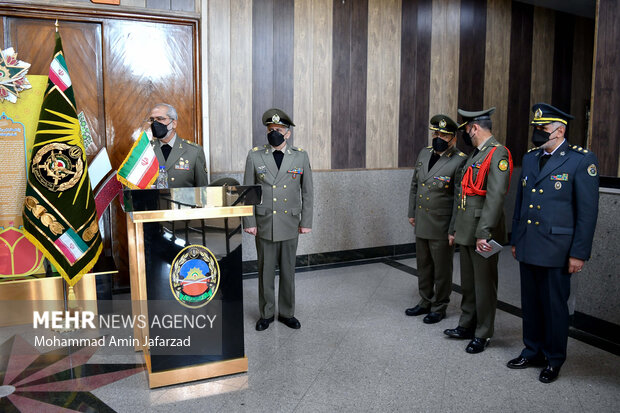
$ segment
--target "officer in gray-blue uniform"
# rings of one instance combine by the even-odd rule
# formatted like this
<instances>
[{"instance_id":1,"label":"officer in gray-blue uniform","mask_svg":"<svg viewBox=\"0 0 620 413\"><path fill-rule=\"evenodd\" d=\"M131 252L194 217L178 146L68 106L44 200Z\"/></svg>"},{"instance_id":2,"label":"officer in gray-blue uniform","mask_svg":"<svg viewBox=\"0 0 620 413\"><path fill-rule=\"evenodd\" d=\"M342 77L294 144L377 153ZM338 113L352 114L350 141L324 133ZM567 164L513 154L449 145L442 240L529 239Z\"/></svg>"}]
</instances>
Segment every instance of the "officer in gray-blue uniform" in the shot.
<instances>
[{"instance_id":1,"label":"officer in gray-blue uniform","mask_svg":"<svg viewBox=\"0 0 620 413\"><path fill-rule=\"evenodd\" d=\"M539 376L540 382L549 383L556 379L565 360L569 325L569 315L567 301L570 295L570 275L581 271L585 261L589 259L597 219L599 179L597 171L597 158L593 153L578 146L570 145L565 138L567 123L573 117L548 104L538 103L531 108L534 114L532 142L536 147L524 155L522 172L518 189L512 227L512 253L520 263L521 283L521 297L523 316L523 339L525 347L519 356L507 363L508 368L519 369L535 366L544 367Z\"/></svg>"},{"instance_id":2,"label":"officer in gray-blue uniform","mask_svg":"<svg viewBox=\"0 0 620 413\"><path fill-rule=\"evenodd\" d=\"M287 144L294 123L284 111L274 108L265 112L261 120L267 128L267 139L270 144L253 148L247 156L244 178L244 185L261 185L263 198L261 204L256 206L253 217L244 217L244 231L256 237L256 242L259 280L259 304L260 318L256 324L256 330L261 331L267 329L270 323L274 321L275 305L275 273L277 264L280 270L280 276L278 300L278 320L294 330L302 327L295 315L295 266L298 235L311 232L313 212L313 192L312 173L307 152L302 149Z\"/></svg>"}]
</instances>

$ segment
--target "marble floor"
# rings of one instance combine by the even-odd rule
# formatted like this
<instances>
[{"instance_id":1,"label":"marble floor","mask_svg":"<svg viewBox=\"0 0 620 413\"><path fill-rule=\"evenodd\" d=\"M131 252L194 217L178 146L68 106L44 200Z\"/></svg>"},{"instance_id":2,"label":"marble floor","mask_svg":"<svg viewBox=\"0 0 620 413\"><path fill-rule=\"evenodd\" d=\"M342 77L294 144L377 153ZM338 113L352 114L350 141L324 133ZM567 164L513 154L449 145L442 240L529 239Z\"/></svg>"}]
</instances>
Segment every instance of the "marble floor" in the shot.
<instances>
[{"instance_id":1,"label":"marble floor","mask_svg":"<svg viewBox=\"0 0 620 413\"><path fill-rule=\"evenodd\" d=\"M138 354L108 355L98 352L82 356L81 371L88 372L78 385L59 387L43 377L62 374L62 356L49 361L37 375L38 390L20 398L21 407L12 406L1 393L4 386L0 386L0 411L59 411L175 412L180 411L221 412L328 412L347 411L460 412L477 410L497 412L603 412L620 411L620 357L571 338L568 345L569 356L557 381L549 385L538 382L539 369L511 370L505 367L506 362L519 354L521 347L521 319L512 314L498 309L495 335L486 351L473 356L465 352L466 341L448 339L441 331L457 326L460 294L453 294L447 318L434 325L425 325L419 317L406 317L403 310L415 304L417 292L414 258L300 272L296 279L296 315L302 323L301 330L292 330L277 321L262 333L254 330L257 314L257 279L244 280L245 314L245 343L250 372L211 380L150 390ZM519 283L516 266L503 254L499 285L499 299L518 307ZM19 327L0 328L0 342L8 343L19 332ZM82 402L62 402L77 392ZM458 265L455 265L455 284L459 282ZM20 346L28 346L29 337L23 337ZM15 377L19 369L9 363ZM22 373L21 382L29 382Z\"/></svg>"}]
</instances>

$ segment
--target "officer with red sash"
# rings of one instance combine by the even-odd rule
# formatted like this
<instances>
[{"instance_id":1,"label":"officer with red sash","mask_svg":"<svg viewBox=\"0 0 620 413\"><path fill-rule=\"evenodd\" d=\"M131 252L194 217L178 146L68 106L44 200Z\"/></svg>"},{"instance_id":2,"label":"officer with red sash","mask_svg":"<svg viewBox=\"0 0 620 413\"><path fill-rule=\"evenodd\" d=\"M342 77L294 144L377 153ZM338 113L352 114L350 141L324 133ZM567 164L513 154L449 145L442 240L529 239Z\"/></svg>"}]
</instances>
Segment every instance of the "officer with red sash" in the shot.
<instances>
[{"instance_id":1,"label":"officer with red sash","mask_svg":"<svg viewBox=\"0 0 620 413\"><path fill-rule=\"evenodd\" d=\"M492 108L483 111L473 112L458 109L464 123L459 127L465 131L462 136L466 144L475 148L466 161L459 177L455 199L455 208L449 232L460 249L460 259L462 298L461 307L462 313L457 328L444 330L445 334L453 338L471 340L466 348L467 352L473 354L482 352L489 343L494 331L494 322L497 302L498 264L498 253L485 258L477 252L490 252L492 248L488 242L492 239L501 244L507 243L504 212L504 198L508 191L512 167L510 152L493 137L491 115L496 109Z\"/></svg>"},{"instance_id":2,"label":"officer with red sash","mask_svg":"<svg viewBox=\"0 0 620 413\"><path fill-rule=\"evenodd\" d=\"M506 364L511 369L521 369L534 366L545 367L540 371L539 380L545 384L555 380L566 357L569 322L568 301L571 275L580 272L586 260L590 257L598 210L599 177L597 170L598 161L594 153L575 145L570 145L565 138L567 123L573 117L548 104L538 103L531 108L534 114L532 142L536 147L525 155L517 194L512 227L512 251L520 266L524 348L519 356Z\"/></svg>"}]
</instances>

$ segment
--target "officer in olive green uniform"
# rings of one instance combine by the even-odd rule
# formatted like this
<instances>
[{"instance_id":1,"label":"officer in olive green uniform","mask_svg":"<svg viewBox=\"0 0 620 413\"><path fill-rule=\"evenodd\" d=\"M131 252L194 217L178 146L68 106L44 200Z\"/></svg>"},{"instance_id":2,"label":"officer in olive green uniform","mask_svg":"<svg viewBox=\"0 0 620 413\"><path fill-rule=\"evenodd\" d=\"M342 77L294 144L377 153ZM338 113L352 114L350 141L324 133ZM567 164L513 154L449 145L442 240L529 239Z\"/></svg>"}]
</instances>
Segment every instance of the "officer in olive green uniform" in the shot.
<instances>
[{"instance_id":1,"label":"officer in olive green uniform","mask_svg":"<svg viewBox=\"0 0 620 413\"><path fill-rule=\"evenodd\" d=\"M497 299L498 266L498 253L485 258L476 251L490 252L492 248L488 241L492 239L501 244L507 243L503 206L505 196L508 190L512 168L512 163L509 151L492 136L490 115L494 112L495 108L478 112L470 112L459 109L458 113L462 116L464 122L461 126L464 131L463 137L466 143L475 147L463 166L458 182L455 203L456 212L450 225L450 231L460 248L461 283L463 296L461 306L462 314L457 328L445 330L445 334L454 338L472 339L465 350L473 354L482 352L489 343L494 331L494 323Z\"/></svg>"},{"instance_id":2,"label":"officer in olive green uniform","mask_svg":"<svg viewBox=\"0 0 620 413\"><path fill-rule=\"evenodd\" d=\"M177 187L199 187L208 185L208 174L203 149L199 145L180 138L176 133L177 121L177 111L170 105L161 103L157 105L152 109L149 121L154 139L152 145L160 166L165 166L168 176L168 186L172 188Z\"/></svg>"},{"instance_id":3,"label":"officer in olive green uniform","mask_svg":"<svg viewBox=\"0 0 620 413\"><path fill-rule=\"evenodd\" d=\"M299 233L309 233L312 227L313 199L312 173L307 151L286 144L291 135L290 127L295 125L286 113L278 109L270 109L263 114L262 123L267 126L269 145L252 148L247 157L244 178L244 185L261 185L263 197L261 204L256 206L253 216L244 218L244 231L256 236L259 279L259 305L260 317L255 327L259 331L265 330L274 319L275 309L275 275L276 263L280 269L280 276L278 300L278 320L291 328L299 329L301 325L294 316L295 304L295 288L294 284L296 253Z\"/></svg>"},{"instance_id":4,"label":"officer in olive green uniform","mask_svg":"<svg viewBox=\"0 0 620 413\"><path fill-rule=\"evenodd\" d=\"M422 150L418 156L411 184L409 199L409 222L415 227L418 280L418 288L421 299L415 307L406 310L406 315L413 316L427 314L423 320L427 324L437 323L444 318L452 289L452 258L454 249L453 243L449 242L448 232L453 208L456 176L467 156L456 148L456 133L458 126L452 119L445 115L434 115L430 121L433 139L432 145Z\"/></svg>"}]
</instances>

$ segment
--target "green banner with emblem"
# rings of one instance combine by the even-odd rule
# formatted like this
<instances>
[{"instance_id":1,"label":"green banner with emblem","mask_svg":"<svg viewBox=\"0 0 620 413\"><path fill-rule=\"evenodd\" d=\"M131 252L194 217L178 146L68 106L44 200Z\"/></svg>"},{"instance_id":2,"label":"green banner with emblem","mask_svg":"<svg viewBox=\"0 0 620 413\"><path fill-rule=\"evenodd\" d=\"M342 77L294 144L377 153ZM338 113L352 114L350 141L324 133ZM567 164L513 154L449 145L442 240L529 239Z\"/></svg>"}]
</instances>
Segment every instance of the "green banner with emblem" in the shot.
<instances>
[{"instance_id":1,"label":"green banner with emblem","mask_svg":"<svg viewBox=\"0 0 620 413\"><path fill-rule=\"evenodd\" d=\"M53 264L70 286L75 285L95 264L102 249L102 242L99 230L95 203L88 175L86 157L75 103L74 92L64 56L60 35L57 31L55 49L49 72L49 78L41 109L30 160L23 214L23 223L26 237L39 248Z\"/></svg>"}]
</instances>

